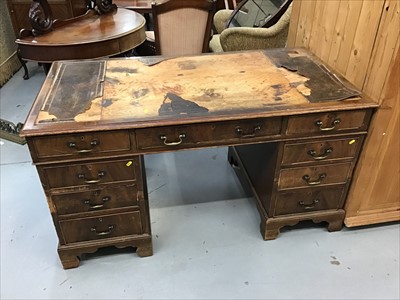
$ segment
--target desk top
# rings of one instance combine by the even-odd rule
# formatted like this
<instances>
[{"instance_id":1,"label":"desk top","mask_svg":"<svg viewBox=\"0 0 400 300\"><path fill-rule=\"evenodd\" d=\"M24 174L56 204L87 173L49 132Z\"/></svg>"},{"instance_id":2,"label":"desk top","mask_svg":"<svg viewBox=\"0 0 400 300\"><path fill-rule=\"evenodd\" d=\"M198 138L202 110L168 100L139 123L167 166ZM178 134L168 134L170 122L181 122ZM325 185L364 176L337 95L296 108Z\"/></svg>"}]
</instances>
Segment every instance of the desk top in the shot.
<instances>
[{"instance_id":1,"label":"desk top","mask_svg":"<svg viewBox=\"0 0 400 300\"><path fill-rule=\"evenodd\" d=\"M315 58L303 49L274 49L179 57L173 58L161 57L147 57L85 61L63 61L54 63L37 97L23 129L23 135L39 135L54 132L60 133L128 128L137 128L239 119L292 115L323 111L347 110L377 106L375 104L360 97L358 92L346 81L332 73Z\"/></svg>"}]
</instances>

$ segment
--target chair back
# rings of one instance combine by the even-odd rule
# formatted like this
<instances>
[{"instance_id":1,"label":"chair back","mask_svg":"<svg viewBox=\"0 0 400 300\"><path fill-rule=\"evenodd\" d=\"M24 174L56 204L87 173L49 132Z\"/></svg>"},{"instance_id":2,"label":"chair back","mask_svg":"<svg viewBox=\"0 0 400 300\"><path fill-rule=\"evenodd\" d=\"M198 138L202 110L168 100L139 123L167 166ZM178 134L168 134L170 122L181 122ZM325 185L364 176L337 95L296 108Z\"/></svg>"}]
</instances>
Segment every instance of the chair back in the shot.
<instances>
[{"instance_id":1,"label":"chair back","mask_svg":"<svg viewBox=\"0 0 400 300\"><path fill-rule=\"evenodd\" d=\"M216 4L215 0L170 0L161 4L152 3L152 12L154 25L155 45L157 55L187 55L204 53L209 51L209 43L211 36L213 18L216 8Z\"/></svg>"},{"instance_id":2,"label":"chair back","mask_svg":"<svg viewBox=\"0 0 400 300\"><path fill-rule=\"evenodd\" d=\"M260 1L250 0L243 0L236 8L231 15L226 25L226 28L235 27L269 28L277 23L288 9L292 2L292 0L264 0Z\"/></svg>"}]
</instances>

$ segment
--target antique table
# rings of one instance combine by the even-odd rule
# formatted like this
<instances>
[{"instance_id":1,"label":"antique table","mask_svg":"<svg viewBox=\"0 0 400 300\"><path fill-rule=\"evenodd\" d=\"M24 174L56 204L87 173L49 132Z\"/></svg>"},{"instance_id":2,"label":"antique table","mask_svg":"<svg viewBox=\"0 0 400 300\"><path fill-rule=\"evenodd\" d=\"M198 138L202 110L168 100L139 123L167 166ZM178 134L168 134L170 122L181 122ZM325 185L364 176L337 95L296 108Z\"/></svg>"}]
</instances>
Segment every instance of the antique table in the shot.
<instances>
[{"instance_id":1,"label":"antique table","mask_svg":"<svg viewBox=\"0 0 400 300\"><path fill-rule=\"evenodd\" d=\"M305 220L327 221L329 231L341 230L345 212L343 208L356 164L367 132L369 123L376 104L360 95L347 81L331 72L318 60L304 49L276 49L179 57L156 57L54 62L26 120L22 133L26 139L44 189L59 240L58 252L64 268L78 267L80 255L107 246L136 247L138 256L152 256L152 242L146 176L143 154L220 146L230 146L228 160L252 192L260 215L261 235L266 240L276 239L281 227Z\"/></svg>"},{"instance_id":2,"label":"antique table","mask_svg":"<svg viewBox=\"0 0 400 300\"><path fill-rule=\"evenodd\" d=\"M37 36L30 34L21 37L16 40L19 55L22 60L33 61L44 63L51 63L57 60L65 60L88 59L100 58L112 56L125 52L134 48L144 42L145 38L145 20L143 16L137 12L122 8L118 8L108 13L102 14L97 14L95 10L90 10L84 15L74 18L73 22L64 21L65 25L60 20L61 25L48 32Z\"/></svg>"}]
</instances>

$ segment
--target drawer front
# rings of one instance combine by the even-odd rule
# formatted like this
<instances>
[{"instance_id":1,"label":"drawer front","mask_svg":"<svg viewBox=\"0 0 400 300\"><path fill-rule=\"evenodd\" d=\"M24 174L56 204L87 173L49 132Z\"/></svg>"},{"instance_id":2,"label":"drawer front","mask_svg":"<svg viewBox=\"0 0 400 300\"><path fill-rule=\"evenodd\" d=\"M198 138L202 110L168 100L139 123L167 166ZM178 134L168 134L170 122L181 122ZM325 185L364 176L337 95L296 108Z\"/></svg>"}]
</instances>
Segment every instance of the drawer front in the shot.
<instances>
[{"instance_id":1,"label":"drawer front","mask_svg":"<svg viewBox=\"0 0 400 300\"><path fill-rule=\"evenodd\" d=\"M62 215L94 211L101 211L109 209L133 206L138 206L137 193L137 188L136 184L129 184L131 185L113 186L113 185L83 192L70 193L66 194L53 195L52 198L54 204L58 215Z\"/></svg>"},{"instance_id":2,"label":"drawer front","mask_svg":"<svg viewBox=\"0 0 400 300\"><path fill-rule=\"evenodd\" d=\"M46 181L50 188L71 187L73 186L92 185L107 183L115 183L135 180L136 176L135 171L138 165L137 158L131 158L123 160L117 160L92 163L75 164L60 166L54 166L38 167L44 171Z\"/></svg>"},{"instance_id":3,"label":"drawer front","mask_svg":"<svg viewBox=\"0 0 400 300\"><path fill-rule=\"evenodd\" d=\"M34 139L32 143L33 143L36 155L38 159L54 158L83 157L83 158L97 156L107 154L114 155L123 152L127 152L131 150L131 139L129 133L126 129L122 131L116 131L100 132L77 134L70 134L54 136L39 137Z\"/></svg>"},{"instance_id":4,"label":"drawer front","mask_svg":"<svg viewBox=\"0 0 400 300\"><path fill-rule=\"evenodd\" d=\"M274 216L289 214L304 213L323 210L335 209L339 209L341 204L344 191L344 187L336 187L334 188L308 189L303 191L294 191L278 193L275 206Z\"/></svg>"},{"instance_id":5,"label":"drawer front","mask_svg":"<svg viewBox=\"0 0 400 300\"><path fill-rule=\"evenodd\" d=\"M233 143L243 140L252 139L271 136L279 134L281 130L281 118L270 118L266 119L259 119L239 121L232 121L211 123L164 127L155 128L137 129L136 134L137 145L139 149L164 149L184 147L195 147L204 144L218 144L224 141L225 143L229 141Z\"/></svg>"},{"instance_id":6,"label":"drawer front","mask_svg":"<svg viewBox=\"0 0 400 300\"><path fill-rule=\"evenodd\" d=\"M367 126L365 120L366 114L366 110L361 110L355 111L336 112L315 114L300 116L293 116L288 118L288 121L286 135L313 133L331 133L352 130L366 130Z\"/></svg>"},{"instance_id":7,"label":"drawer front","mask_svg":"<svg viewBox=\"0 0 400 300\"><path fill-rule=\"evenodd\" d=\"M306 143L288 143L284 145L282 165L288 165L320 161L329 161L341 159L351 159L355 157L362 141L362 137L353 137L349 138L330 140L324 140Z\"/></svg>"},{"instance_id":8,"label":"drawer front","mask_svg":"<svg viewBox=\"0 0 400 300\"><path fill-rule=\"evenodd\" d=\"M317 186L322 186L332 184L342 184L346 183L351 167L351 163L344 163L342 164L313 166L301 168L297 168L283 169L280 172L278 186L279 190L285 189L306 187Z\"/></svg>"},{"instance_id":9,"label":"drawer front","mask_svg":"<svg viewBox=\"0 0 400 300\"><path fill-rule=\"evenodd\" d=\"M141 218L139 210L134 212L124 213L99 217L76 219L67 220L59 222L62 234L65 244L109 238L128 235L140 234L143 232L141 222Z\"/></svg>"}]
</instances>

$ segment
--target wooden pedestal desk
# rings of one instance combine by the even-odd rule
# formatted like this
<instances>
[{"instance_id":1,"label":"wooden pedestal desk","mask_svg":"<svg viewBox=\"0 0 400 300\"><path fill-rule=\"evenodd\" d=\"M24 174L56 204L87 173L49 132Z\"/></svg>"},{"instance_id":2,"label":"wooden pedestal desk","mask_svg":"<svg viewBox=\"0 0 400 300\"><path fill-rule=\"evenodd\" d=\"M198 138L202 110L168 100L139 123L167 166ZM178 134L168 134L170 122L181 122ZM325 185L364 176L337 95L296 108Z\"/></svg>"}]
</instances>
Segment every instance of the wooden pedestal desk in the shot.
<instances>
[{"instance_id":1,"label":"wooden pedestal desk","mask_svg":"<svg viewBox=\"0 0 400 300\"><path fill-rule=\"evenodd\" d=\"M229 161L253 192L261 218L261 236L267 240L276 238L281 227L305 220L328 222L328 231L340 230L345 213L343 207L356 163L376 104L361 97L344 79L337 77L307 52L301 49L276 49L272 50L200 55L174 58L150 57L79 61L59 61L54 63L31 109L22 132L26 139L44 189L59 240L58 252L64 268L78 267L79 256L105 246L136 247L138 256L152 256L152 241L145 169L143 154L218 146L229 146Z\"/></svg>"}]
</instances>

